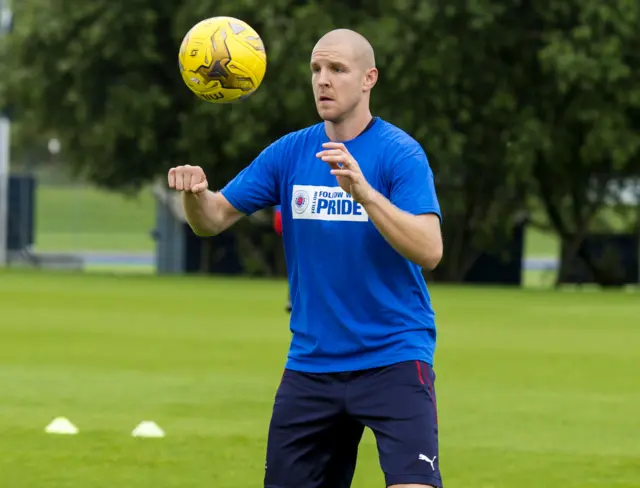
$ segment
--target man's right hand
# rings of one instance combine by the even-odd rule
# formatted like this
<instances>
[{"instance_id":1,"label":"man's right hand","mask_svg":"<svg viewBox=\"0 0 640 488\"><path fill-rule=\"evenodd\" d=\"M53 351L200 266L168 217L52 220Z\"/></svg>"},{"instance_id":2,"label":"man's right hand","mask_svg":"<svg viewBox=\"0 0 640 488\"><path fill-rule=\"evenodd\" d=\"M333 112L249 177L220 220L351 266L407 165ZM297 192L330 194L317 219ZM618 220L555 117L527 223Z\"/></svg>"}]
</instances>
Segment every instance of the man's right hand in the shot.
<instances>
[{"instance_id":1,"label":"man's right hand","mask_svg":"<svg viewBox=\"0 0 640 488\"><path fill-rule=\"evenodd\" d=\"M171 168L168 173L168 183L170 188L181 191L197 194L204 192L208 189L208 184L206 176L202 168L198 166L183 165Z\"/></svg>"}]
</instances>

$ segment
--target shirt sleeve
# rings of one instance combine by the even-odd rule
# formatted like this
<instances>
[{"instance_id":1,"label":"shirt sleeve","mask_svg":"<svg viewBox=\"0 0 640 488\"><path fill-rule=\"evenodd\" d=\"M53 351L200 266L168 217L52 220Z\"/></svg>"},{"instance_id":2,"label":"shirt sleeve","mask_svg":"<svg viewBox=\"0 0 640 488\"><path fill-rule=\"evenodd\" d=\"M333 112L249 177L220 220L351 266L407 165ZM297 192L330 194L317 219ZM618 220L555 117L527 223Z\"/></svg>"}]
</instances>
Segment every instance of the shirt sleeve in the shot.
<instances>
[{"instance_id":1,"label":"shirt sleeve","mask_svg":"<svg viewBox=\"0 0 640 488\"><path fill-rule=\"evenodd\" d=\"M441 211L435 187L434 176L425 153L420 149L407 156L399 158L392 163L390 179L390 201L402 210L415 215L433 213L437 215L442 222Z\"/></svg>"},{"instance_id":2,"label":"shirt sleeve","mask_svg":"<svg viewBox=\"0 0 640 488\"><path fill-rule=\"evenodd\" d=\"M282 142L278 140L266 148L245 168L220 191L234 207L245 215L249 215L267 207L271 207L280 203L280 176L279 165L282 160L281 155L281 148Z\"/></svg>"}]
</instances>

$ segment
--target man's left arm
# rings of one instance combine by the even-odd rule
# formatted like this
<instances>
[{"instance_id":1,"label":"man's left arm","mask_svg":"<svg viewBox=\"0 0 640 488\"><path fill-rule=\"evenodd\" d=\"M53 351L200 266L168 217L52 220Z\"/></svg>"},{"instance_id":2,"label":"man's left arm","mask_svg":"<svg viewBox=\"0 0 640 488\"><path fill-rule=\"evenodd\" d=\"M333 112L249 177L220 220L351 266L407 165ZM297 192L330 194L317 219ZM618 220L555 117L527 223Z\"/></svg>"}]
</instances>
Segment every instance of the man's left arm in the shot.
<instances>
[{"instance_id":1,"label":"man's left arm","mask_svg":"<svg viewBox=\"0 0 640 488\"><path fill-rule=\"evenodd\" d=\"M439 215L435 213L427 213L416 215L400 209L389 200L377 191L373 190L372 197L362 204L373 224L392 247L399 253L409 260L428 270L433 270L440 262L443 252L443 246Z\"/></svg>"},{"instance_id":2,"label":"man's left arm","mask_svg":"<svg viewBox=\"0 0 640 488\"><path fill-rule=\"evenodd\" d=\"M424 151L416 149L404 157L388 162L387 175L390 187L390 195L388 199L373 188L366 180L357 162L342 143L329 142L323 145L324 149L316 155L331 167L331 174L335 175L341 187L352 195L354 199L364 207L372 222L391 246L406 258L428 270L434 269L442 259L443 247L441 228L441 213L434 182L433 174Z\"/></svg>"}]
</instances>

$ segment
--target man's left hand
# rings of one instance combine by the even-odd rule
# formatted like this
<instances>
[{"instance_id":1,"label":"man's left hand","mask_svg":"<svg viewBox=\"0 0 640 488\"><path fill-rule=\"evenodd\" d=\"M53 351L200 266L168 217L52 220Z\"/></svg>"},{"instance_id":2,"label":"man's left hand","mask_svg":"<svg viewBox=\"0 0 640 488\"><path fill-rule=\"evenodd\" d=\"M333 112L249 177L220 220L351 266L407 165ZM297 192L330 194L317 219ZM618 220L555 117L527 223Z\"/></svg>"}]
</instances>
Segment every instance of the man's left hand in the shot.
<instances>
[{"instance_id":1,"label":"man's left hand","mask_svg":"<svg viewBox=\"0 0 640 488\"><path fill-rule=\"evenodd\" d=\"M342 189L351 195L355 201L361 204L365 204L374 198L375 191L367 181L362 172L357 162L342 143L330 142L323 144L324 150L315 155L331 167L331 174L336 176L338 183Z\"/></svg>"}]
</instances>

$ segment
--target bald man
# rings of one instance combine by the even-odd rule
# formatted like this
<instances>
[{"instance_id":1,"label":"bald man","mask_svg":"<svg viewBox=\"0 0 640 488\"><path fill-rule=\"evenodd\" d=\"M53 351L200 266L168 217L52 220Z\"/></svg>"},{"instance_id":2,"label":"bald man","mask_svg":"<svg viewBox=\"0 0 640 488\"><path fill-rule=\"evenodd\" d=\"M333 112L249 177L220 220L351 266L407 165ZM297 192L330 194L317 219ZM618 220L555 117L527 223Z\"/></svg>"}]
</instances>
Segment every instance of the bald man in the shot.
<instances>
[{"instance_id":1,"label":"bald man","mask_svg":"<svg viewBox=\"0 0 640 488\"><path fill-rule=\"evenodd\" d=\"M321 122L284 136L263 150L259 156L219 192L208 191L206 178L200 167L180 166L169 171L169 186L183 192L183 204L189 224L198 235L215 236L246 215L271 206L281 205L282 227L292 304L290 323L292 337L286 365L276 396L268 434L264 488L350 488L363 429L369 427L376 437L380 462L388 488L442 487L438 447L438 427L433 365L436 336L434 312L421 269L433 269L442 257L440 208L427 156L419 144L402 130L370 113L370 96L378 77L373 49L367 40L356 32L339 28L320 39L311 53L310 68L314 99Z\"/></svg>"}]
</instances>

